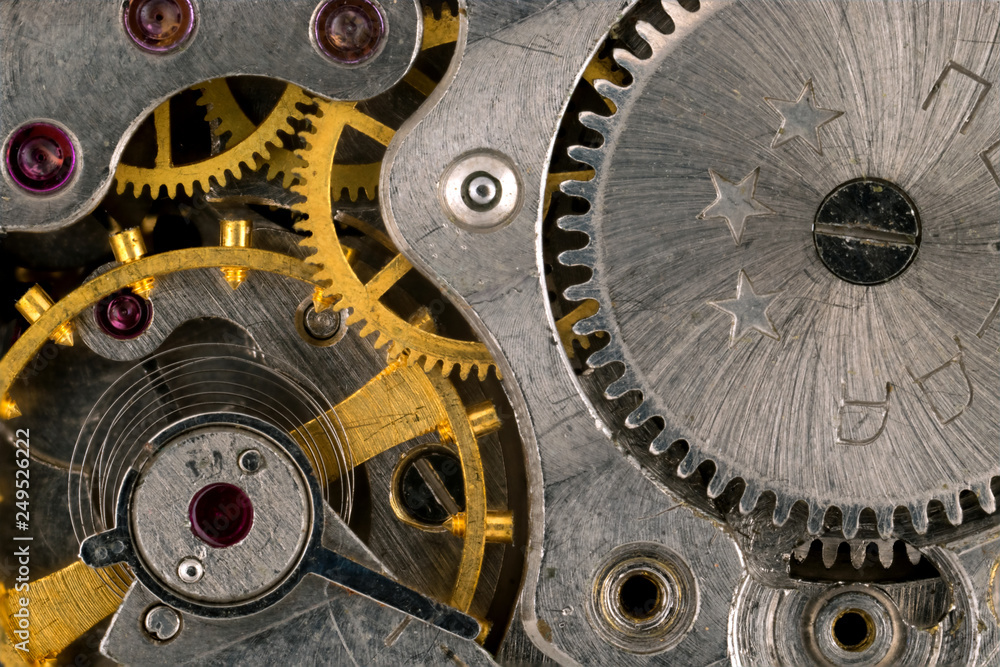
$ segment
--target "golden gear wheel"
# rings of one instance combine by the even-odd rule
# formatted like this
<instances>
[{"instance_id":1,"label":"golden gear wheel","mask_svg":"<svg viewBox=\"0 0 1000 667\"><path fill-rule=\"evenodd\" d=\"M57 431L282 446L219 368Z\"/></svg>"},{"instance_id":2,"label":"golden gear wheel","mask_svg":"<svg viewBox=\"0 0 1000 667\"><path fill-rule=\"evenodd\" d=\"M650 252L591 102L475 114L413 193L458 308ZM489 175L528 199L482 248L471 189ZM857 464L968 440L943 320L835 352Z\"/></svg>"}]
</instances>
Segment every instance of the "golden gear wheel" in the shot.
<instances>
[{"instance_id":1,"label":"golden gear wheel","mask_svg":"<svg viewBox=\"0 0 1000 667\"><path fill-rule=\"evenodd\" d=\"M234 147L250 137L257 130L257 126L249 119L240 107L225 79L220 78L207 81L192 87L202 93L197 104L206 108L205 121L216 122L214 133L218 138L228 134L226 147ZM288 188L294 183L294 172L302 167L301 161L292 151L277 145L270 145L270 155L266 158L257 154L252 171L264 170L266 179L271 181L282 175L281 187Z\"/></svg>"},{"instance_id":2,"label":"golden gear wheel","mask_svg":"<svg viewBox=\"0 0 1000 667\"><path fill-rule=\"evenodd\" d=\"M155 166L150 168L120 163L116 171L117 192L122 195L131 184L133 196L138 196L148 188L150 195L156 197L164 187L168 196L175 197L183 190L192 195L196 184L204 191L209 189L211 179L224 186L230 178L239 177L242 166L254 171L270 163L269 178L273 178L280 171L293 172L289 157L281 155L290 153L280 146L279 131L294 133L290 118L301 119L307 114L299 108L312 105L312 99L300 88L289 83L277 103L260 125L254 127L238 108L223 79L200 84L201 91L210 90L208 103L217 104L218 114L226 117L225 130L235 132L229 141L229 147L221 153L193 163L180 165L174 165L171 152L170 107L168 100L153 111L157 143Z\"/></svg>"},{"instance_id":3,"label":"golden gear wheel","mask_svg":"<svg viewBox=\"0 0 1000 667\"><path fill-rule=\"evenodd\" d=\"M352 308L347 324L365 322L360 332L362 338L378 331L375 347L380 348L392 342L395 350L406 363L423 362L424 369L429 371L439 364L442 372L447 375L457 366L464 380L476 366L480 379L485 379L490 367L496 365L484 344L478 342L457 340L437 335L411 324L382 304L379 299L413 267L402 254L396 254L368 283L363 283L354 271L341 245L333 216L335 204L334 192L341 192L341 183L333 180L339 171L334 164L335 150L347 125L386 146L395 132L359 111L355 103L317 100L319 111L312 134L306 134L307 146L298 152L308 166L297 175L301 182L291 188L306 199L293 208L308 217L296 227L311 234L300 244L317 252L310 262L319 267L314 281L326 285L322 296L332 298L337 309Z\"/></svg>"}]
</instances>

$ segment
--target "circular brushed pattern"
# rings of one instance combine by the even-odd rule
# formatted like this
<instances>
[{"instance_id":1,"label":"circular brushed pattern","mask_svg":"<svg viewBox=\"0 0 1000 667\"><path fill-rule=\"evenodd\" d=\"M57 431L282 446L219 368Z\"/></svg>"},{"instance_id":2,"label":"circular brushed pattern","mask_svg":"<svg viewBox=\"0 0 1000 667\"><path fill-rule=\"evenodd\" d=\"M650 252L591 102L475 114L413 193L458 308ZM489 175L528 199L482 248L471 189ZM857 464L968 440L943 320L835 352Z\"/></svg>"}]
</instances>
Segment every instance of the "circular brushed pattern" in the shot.
<instances>
[{"instance_id":1,"label":"circular brushed pattern","mask_svg":"<svg viewBox=\"0 0 1000 667\"><path fill-rule=\"evenodd\" d=\"M918 531L927 530L926 503L941 499L952 524L961 522L958 492L972 488L988 512L994 509L988 482L998 471L1000 398L995 311L999 282L997 143L1000 10L993 2L789 1L707 3L693 16L664 3L677 25L670 36L639 23L638 31L653 47L648 61L617 53L636 81L624 90L605 82L597 87L619 107L610 119L584 113L580 120L606 137L601 149L571 148L571 155L594 166L598 175L591 182L565 184L565 191L591 200L591 212L559 222L562 227L589 233L590 246L561 255L563 264L591 266L593 278L566 291L568 299L598 299L599 314L577 325L577 332L608 331L612 342L589 359L593 366L622 362L626 373L605 392L611 399L637 389L645 401L626 421L630 427L659 416L666 426L650 448L656 454L681 438L691 446L678 472L686 476L707 458L718 466L708 492L717 495L734 476L748 482L742 505L747 511L765 489L777 495L776 519L783 522L795 500L806 499L811 507L810 529L818 531L826 507L840 506L848 534L856 530L861 509L873 508L883 532L891 530L895 506L908 507ZM919 227L904 232L867 230L865 242L908 246L886 282L867 286L843 279L821 262L813 235L817 212L830 193L861 178L888 182L919 210Z\"/></svg>"}]
</instances>

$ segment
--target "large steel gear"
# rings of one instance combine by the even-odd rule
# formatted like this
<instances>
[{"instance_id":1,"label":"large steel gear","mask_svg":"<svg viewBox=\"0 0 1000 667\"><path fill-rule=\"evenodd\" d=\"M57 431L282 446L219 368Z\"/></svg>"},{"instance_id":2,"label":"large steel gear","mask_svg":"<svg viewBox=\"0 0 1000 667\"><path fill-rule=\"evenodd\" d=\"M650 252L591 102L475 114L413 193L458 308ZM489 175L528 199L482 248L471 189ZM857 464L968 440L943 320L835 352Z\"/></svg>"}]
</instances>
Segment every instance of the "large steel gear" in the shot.
<instances>
[{"instance_id":1,"label":"large steel gear","mask_svg":"<svg viewBox=\"0 0 1000 667\"><path fill-rule=\"evenodd\" d=\"M596 89L618 108L612 116L584 113L579 121L604 137L600 147L573 147L570 156L596 169L593 180L565 183L562 190L590 202L589 212L561 219L560 227L588 234L588 246L561 254L561 263L589 267L592 277L564 292L570 301L596 300L599 312L576 325L576 333L607 332L611 341L588 358L592 367L621 364L625 372L603 392L610 400L641 391L641 403L624 422L630 428L661 419L663 428L649 446L654 455L680 441L689 447L677 471L686 478L707 460L716 466L707 491L715 498L737 477L746 483L740 508L749 512L764 491L776 495L775 523L784 523L797 500L809 503L809 530L819 532L828 507L840 508L845 535L854 536L863 509L873 510L882 535L892 533L897 507L906 508L916 532L928 530L928 504L938 500L953 526L963 521L959 495L972 490L987 514L996 510L990 483L1000 472L996 455L1000 408L995 295L1000 274L996 254L997 185L990 152L997 144L1000 7L994 2L702 2L700 12L665 1L669 35L642 21L634 26L648 59L618 49L614 59L634 77L627 87L599 81Z\"/></svg>"}]
</instances>

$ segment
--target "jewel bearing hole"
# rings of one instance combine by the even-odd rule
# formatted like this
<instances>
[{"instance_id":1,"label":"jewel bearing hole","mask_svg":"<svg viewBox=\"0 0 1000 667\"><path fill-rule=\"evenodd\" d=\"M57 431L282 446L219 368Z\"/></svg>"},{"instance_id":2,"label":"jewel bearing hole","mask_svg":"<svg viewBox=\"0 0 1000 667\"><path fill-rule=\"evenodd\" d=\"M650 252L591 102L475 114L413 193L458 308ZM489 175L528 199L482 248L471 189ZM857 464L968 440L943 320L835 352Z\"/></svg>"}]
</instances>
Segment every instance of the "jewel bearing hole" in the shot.
<instances>
[{"instance_id":1,"label":"jewel bearing hole","mask_svg":"<svg viewBox=\"0 0 1000 667\"><path fill-rule=\"evenodd\" d=\"M195 21L195 12L191 0L129 0L125 7L124 20L126 31L135 44L145 50L157 53L164 53L180 47L191 35Z\"/></svg>"},{"instance_id":2,"label":"jewel bearing hole","mask_svg":"<svg viewBox=\"0 0 1000 667\"><path fill-rule=\"evenodd\" d=\"M153 314L152 302L136 294L131 289L127 288L102 299L94 308L94 314L97 324L106 335L121 340L133 339L141 335L148 327L151 322Z\"/></svg>"},{"instance_id":3,"label":"jewel bearing hole","mask_svg":"<svg viewBox=\"0 0 1000 667\"><path fill-rule=\"evenodd\" d=\"M450 453L436 450L421 454L405 463L398 478L398 490L403 510L414 522L430 525L442 525L447 518L465 509L464 483L461 466L457 457Z\"/></svg>"},{"instance_id":4,"label":"jewel bearing hole","mask_svg":"<svg viewBox=\"0 0 1000 667\"><path fill-rule=\"evenodd\" d=\"M375 56L379 50L386 32L385 20L377 3L367 0L329 0L318 9L314 25L314 36L316 44L321 52L338 63L349 65L359 64Z\"/></svg>"},{"instance_id":5,"label":"jewel bearing hole","mask_svg":"<svg viewBox=\"0 0 1000 667\"><path fill-rule=\"evenodd\" d=\"M628 575L619 588L618 599L620 610L625 616L638 622L650 620L662 609L665 595L659 583L647 572L640 571Z\"/></svg>"},{"instance_id":6,"label":"jewel bearing hole","mask_svg":"<svg viewBox=\"0 0 1000 667\"><path fill-rule=\"evenodd\" d=\"M29 123L14 132L6 150L6 167L8 175L23 189L36 194L43 194L53 192L67 183L75 170L76 156L73 144L67 132L49 123Z\"/></svg>"},{"instance_id":7,"label":"jewel bearing hole","mask_svg":"<svg viewBox=\"0 0 1000 667\"><path fill-rule=\"evenodd\" d=\"M833 623L831 631L836 644L846 651L859 652L866 650L874 643L876 636L875 623L868 613L859 609L847 609L837 616Z\"/></svg>"},{"instance_id":8,"label":"jewel bearing hole","mask_svg":"<svg viewBox=\"0 0 1000 667\"><path fill-rule=\"evenodd\" d=\"M254 515L253 506L248 495L239 487L226 483L214 483L204 487L195 494L189 506L189 517L193 534L213 548L225 548L237 544L247 536L252 528Z\"/></svg>"}]
</instances>

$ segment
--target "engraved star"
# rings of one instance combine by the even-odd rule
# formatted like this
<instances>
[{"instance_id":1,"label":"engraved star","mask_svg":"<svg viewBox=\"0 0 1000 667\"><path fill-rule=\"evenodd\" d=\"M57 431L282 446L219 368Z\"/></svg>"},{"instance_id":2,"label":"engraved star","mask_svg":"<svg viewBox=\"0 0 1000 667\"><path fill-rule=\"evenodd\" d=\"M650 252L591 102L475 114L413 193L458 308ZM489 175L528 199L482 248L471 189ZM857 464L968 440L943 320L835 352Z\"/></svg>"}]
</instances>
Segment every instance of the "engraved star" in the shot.
<instances>
[{"instance_id":1,"label":"engraved star","mask_svg":"<svg viewBox=\"0 0 1000 667\"><path fill-rule=\"evenodd\" d=\"M745 177L738 183L734 183L713 170L709 170L717 195L715 201L701 212L696 218L701 220L722 218L726 220L736 245L741 244L747 218L752 217L775 215L774 211L760 202L755 197L760 168L758 167Z\"/></svg>"},{"instance_id":2,"label":"engraved star","mask_svg":"<svg viewBox=\"0 0 1000 667\"><path fill-rule=\"evenodd\" d=\"M811 147L819 155L823 155L820 131L822 127L843 115L843 111L821 108L815 106L813 83L810 78L805 84L798 98L794 102L775 98L765 98L766 102L782 116L783 121L772 142L771 148L776 148L798 137Z\"/></svg>"},{"instance_id":3,"label":"engraved star","mask_svg":"<svg viewBox=\"0 0 1000 667\"><path fill-rule=\"evenodd\" d=\"M780 341L780 336L766 312L771 303L781 292L758 294L754 291L753 285L745 271L741 269L739 274L736 298L719 301L709 301L711 305L728 314L732 317L733 321L730 334L730 348L734 347L737 340L741 338L749 329L754 329L766 336Z\"/></svg>"}]
</instances>

